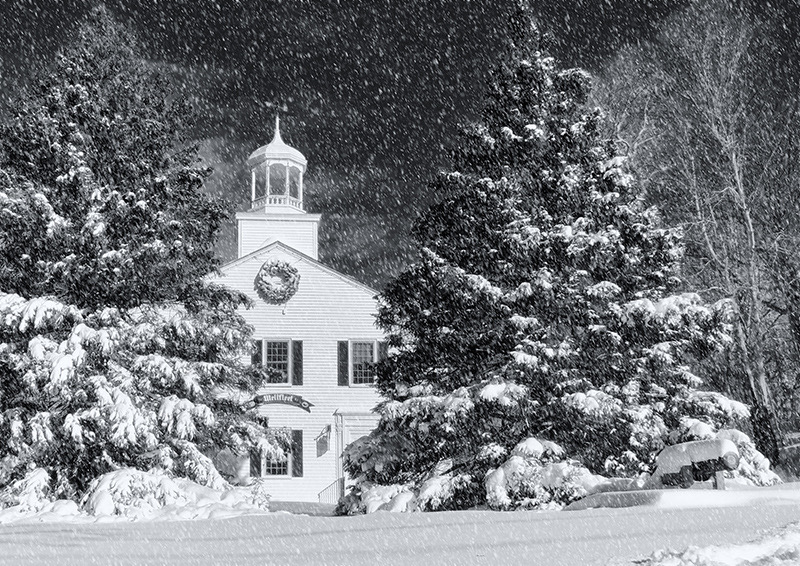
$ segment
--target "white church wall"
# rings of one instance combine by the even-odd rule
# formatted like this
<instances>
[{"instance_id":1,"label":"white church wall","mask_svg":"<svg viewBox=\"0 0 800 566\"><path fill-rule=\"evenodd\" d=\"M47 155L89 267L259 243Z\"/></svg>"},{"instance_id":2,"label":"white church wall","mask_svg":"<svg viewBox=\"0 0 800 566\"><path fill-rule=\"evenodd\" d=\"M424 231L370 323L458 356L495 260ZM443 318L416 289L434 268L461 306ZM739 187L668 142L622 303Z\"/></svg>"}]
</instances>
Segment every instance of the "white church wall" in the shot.
<instances>
[{"instance_id":1,"label":"white church wall","mask_svg":"<svg viewBox=\"0 0 800 566\"><path fill-rule=\"evenodd\" d=\"M258 410L269 418L269 426L303 430L303 477L267 477L267 489L276 500L316 501L319 493L337 479L339 452L336 447L334 414L338 411L363 415L372 425L364 426L361 419L358 436L369 430L378 420L370 412L381 399L373 386L359 385L338 386L338 342L344 340L377 342L384 337L374 323L376 305L372 290L357 284L314 262L276 246L268 254L257 254L237 261L222 270L224 275L220 282L243 291L254 300L255 307L242 313L255 330L254 338L264 340L301 340L303 344L303 385L266 384L258 393L298 395L312 404L309 412L294 406L279 404L263 404ZM255 277L263 263L270 259L280 259L294 266L300 274L299 291L284 305L270 305L259 299L254 289ZM316 439L329 426L328 449L318 454Z\"/></svg>"}]
</instances>

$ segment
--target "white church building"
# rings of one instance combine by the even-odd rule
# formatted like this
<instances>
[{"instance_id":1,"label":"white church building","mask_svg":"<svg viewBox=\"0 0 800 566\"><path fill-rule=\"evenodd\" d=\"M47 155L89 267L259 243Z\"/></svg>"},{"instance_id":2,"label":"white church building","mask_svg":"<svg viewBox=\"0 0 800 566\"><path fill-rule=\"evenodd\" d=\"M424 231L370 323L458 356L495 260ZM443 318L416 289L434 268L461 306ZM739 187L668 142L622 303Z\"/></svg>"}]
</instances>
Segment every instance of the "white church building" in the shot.
<instances>
[{"instance_id":1,"label":"white church building","mask_svg":"<svg viewBox=\"0 0 800 566\"><path fill-rule=\"evenodd\" d=\"M345 445L374 429L378 418L371 411L381 399L374 387L374 364L387 352L382 333L375 325L377 291L318 261L318 228L322 215L305 212L303 178L307 162L302 154L282 141L277 118L274 140L252 152L247 162L251 175L251 207L246 211L237 213L238 258L222 266L219 282L248 294L256 306L241 313L254 328L255 350L251 363L271 368L271 376L256 395L257 410L269 418L269 427L291 429L292 453L287 462L253 457L240 470L240 475L265 477L267 490L275 500L336 502L346 483L340 456Z\"/></svg>"}]
</instances>

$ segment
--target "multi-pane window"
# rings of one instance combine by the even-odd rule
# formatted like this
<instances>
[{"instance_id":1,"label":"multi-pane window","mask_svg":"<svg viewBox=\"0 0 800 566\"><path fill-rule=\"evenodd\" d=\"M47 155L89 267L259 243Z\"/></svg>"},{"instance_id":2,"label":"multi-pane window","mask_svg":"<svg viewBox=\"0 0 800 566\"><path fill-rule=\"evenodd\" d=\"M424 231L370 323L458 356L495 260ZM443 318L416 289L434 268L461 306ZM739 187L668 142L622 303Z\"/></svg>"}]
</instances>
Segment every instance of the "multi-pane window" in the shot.
<instances>
[{"instance_id":1,"label":"multi-pane window","mask_svg":"<svg viewBox=\"0 0 800 566\"><path fill-rule=\"evenodd\" d=\"M290 430L291 446L288 452L285 460L281 461L276 459L268 458L254 450L250 455L250 477L274 476L303 477L303 430Z\"/></svg>"},{"instance_id":2,"label":"multi-pane window","mask_svg":"<svg viewBox=\"0 0 800 566\"><path fill-rule=\"evenodd\" d=\"M357 385L372 384L375 376L374 362L375 364L374 347L374 342L351 342L351 349L352 371L352 384Z\"/></svg>"},{"instance_id":3,"label":"multi-pane window","mask_svg":"<svg viewBox=\"0 0 800 566\"><path fill-rule=\"evenodd\" d=\"M263 475L270 476L287 476L290 468L290 464L291 454L286 459L282 461L275 459L265 459L263 470Z\"/></svg>"},{"instance_id":4,"label":"multi-pane window","mask_svg":"<svg viewBox=\"0 0 800 566\"><path fill-rule=\"evenodd\" d=\"M289 379L289 365L290 361L289 352L289 342L285 341L267 341L265 344L265 357L264 366L271 369L275 370L275 377L269 381L273 383L288 383Z\"/></svg>"},{"instance_id":5,"label":"multi-pane window","mask_svg":"<svg viewBox=\"0 0 800 566\"><path fill-rule=\"evenodd\" d=\"M338 385L342 386L361 385L373 385L376 375L376 363L384 359L387 355L387 343L383 341L357 341L343 340L338 342Z\"/></svg>"},{"instance_id":6,"label":"multi-pane window","mask_svg":"<svg viewBox=\"0 0 800 566\"><path fill-rule=\"evenodd\" d=\"M250 364L268 369L265 379L265 384L280 384L303 385L303 340L264 340L260 339L254 341Z\"/></svg>"}]
</instances>

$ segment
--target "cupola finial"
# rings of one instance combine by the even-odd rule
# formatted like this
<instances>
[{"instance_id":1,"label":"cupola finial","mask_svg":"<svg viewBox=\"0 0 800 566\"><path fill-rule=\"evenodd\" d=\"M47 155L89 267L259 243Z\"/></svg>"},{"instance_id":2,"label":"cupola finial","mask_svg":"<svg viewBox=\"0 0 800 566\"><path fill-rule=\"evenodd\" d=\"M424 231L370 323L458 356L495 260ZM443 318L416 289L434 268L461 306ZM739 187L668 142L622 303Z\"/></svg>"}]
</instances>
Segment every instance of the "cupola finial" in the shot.
<instances>
[{"instance_id":1,"label":"cupola finial","mask_svg":"<svg viewBox=\"0 0 800 566\"><path fill-rule=\"evenodd\" d=\"M276 112L275 121L275 131L273 140L281 141L282 143L282 139L280 133L280 119L279 112Z\"/></svg>"}]
</instances>

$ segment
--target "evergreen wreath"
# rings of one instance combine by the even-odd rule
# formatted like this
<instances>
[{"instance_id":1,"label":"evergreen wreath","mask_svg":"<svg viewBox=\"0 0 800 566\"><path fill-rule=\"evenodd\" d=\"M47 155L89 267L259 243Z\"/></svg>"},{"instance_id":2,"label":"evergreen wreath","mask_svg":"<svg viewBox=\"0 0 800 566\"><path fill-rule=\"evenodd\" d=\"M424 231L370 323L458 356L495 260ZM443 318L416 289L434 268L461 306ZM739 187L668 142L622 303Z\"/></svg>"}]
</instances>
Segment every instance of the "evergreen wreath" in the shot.
<instances>
[{"instance_id":1,"label":"evergreen wreath","mask_svg":"<svg viewBox=\"0 0 800 566\"><path fill-rule=\"evenodd\" d=\"M298 291L300 276L296 268L284 261L278 260L271 260L264 263L260 269L255 279L254 287L259 297L266 302L270 304L284 304ZM273 281L276 278L280 279L280 284Z\"/></svg>"}]
</instances>

